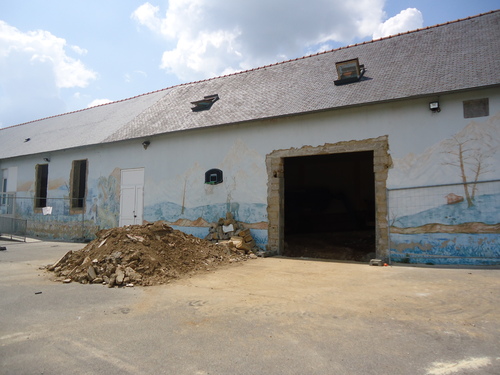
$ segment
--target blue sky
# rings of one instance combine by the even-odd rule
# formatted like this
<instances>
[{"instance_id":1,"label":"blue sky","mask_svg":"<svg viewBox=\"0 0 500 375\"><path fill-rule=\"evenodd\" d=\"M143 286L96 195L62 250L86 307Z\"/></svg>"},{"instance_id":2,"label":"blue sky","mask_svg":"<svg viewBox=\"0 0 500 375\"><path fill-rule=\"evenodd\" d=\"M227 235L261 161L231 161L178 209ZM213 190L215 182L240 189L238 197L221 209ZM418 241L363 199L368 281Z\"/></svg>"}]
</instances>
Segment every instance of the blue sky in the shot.
<instances>
[{"instance_id":1,"label":"blue sky","mask_svg":"<svg viewBox=\"0 0 500 375\"><path fill-rule=\"evenodd\" d=\"M238 0L153 0L147 1L127 0L24 0L0 2L0 128L84 108L97 104L119 100L179 84L244 70L317 52L475 15L499 8L498 1L426 0L311 0L307 2L288 0L255 0L251 2Z\"/></svg>"}]
</instances>

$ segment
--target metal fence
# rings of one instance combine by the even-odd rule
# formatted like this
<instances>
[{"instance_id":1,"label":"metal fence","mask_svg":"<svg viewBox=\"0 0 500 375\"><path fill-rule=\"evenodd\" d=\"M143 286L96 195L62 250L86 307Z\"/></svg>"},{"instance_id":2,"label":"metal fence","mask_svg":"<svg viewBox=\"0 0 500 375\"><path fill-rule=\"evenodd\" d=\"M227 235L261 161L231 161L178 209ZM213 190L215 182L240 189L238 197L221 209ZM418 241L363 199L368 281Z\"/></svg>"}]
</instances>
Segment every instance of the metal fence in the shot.
<instances>
[{"instance_id":1,"label":"metal fence","mask_svg":"<svg viewBox=\"0 0 500 375\"><path fill-rule=\"evenodd\" d=\"M500 240L498 229L500 222L500 180L487 181L388 189L388 209L390 254L397 257L406 252L417 258L437 258L441 257L456 258L499 258L498 244Z\"/></svg>"},{"instance_id":2,"label":"metal fence","mask_svg":"<svg viewBox=\"0 0 500 375\"><path fill-rule=\"evenodd\" d=\"M0 216L5 219L5 222L15 222L24 220L25 224L25 235L29 237L39 237L49 239L62 239L76 241L83 241L94 238L97 227L96 207L91 206L89 201L82 202L81 199L73 201L68 197L58 198L45 197L41 198L33 197L22 197L10 195L0 202L5 204L0 205Z\"/></svg>"},{"instance_id":3,"label":"metal fence","mask_svg":"<svg viewBox=\"0 0 500 375\"><path fill-rule=\"evenodd\" d=\"M27 226L27 220L23 219L18 219L4 216L0 216L0 237L10 237L10 239L18 238L26 242Z\"/></svg>"}]
</instances>

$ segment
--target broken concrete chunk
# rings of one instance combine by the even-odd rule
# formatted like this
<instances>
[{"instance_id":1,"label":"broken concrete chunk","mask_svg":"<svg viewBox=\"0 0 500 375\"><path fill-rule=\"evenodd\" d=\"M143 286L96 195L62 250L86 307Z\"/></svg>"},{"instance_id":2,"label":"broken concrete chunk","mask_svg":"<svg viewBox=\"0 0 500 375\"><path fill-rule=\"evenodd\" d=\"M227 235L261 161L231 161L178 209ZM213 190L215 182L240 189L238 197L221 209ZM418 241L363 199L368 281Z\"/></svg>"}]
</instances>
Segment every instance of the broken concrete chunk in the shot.
<instances>
[{"instance_id":1,"label":"broken concrete chunk","mask_svg":"<svg viewBox=\"0 0 500 375\"><path fill-rule=\"evenodd\" d=\"M48 268L49 271L53 271L54 269L63 263L71 256L72 252L71 250L70 250L52 265Z\"/></svg>"},{"instance_id":2,"label":"broken concrete chunk","mask_svg":"<svg viewBox=\"0 0 500 375\"><path fill-rule=\"evenodd\" d=\"M136 235L131 235L127 234L126 236L133 241L137 241L142 242L144 241L144 237Z\"/></svg>"},{"instance_id":3,"label":"broken concrete chunk","mask_svg":"<svg viewBox=\"0 0 500 375\"><path fill-rule=\"evenodd\" d=\"M115 281L117 285L122 285L124 281L125 275L125 274L124 270L120 267L119 266L116 270L116 276Z\"/></svg>"},{"instance_id":4,"label":"broken concrete chunk","mask_svg":"<svg viewBox=\"0 0 500 375\"><path fill-rule=\"evenodd\" d=\"M109 279L108 287L112 288L113 287L115 286L116 282L116 276L114 273Z\"/></svg>"},{"instance_id":5,"label":"broken concrete chunk","mask_svg":"<svg viewBox=\"0 0 500 375\"><path fill-rule=\"evenodd\" d=\"M118 251L116 251L112 253L111 256L111 257L116 259L120 259L122 255L122 252Z\"/></svg>"},{"instance_id":6,"label":"broken concrete chunk","mask_svg":"<svg viewBox=\"0 0 500 375\"><path fill-rule=\"evenodd\" d=\"M371 259L369 263L371 267L372 266L383 266L384 262L380 259Z\"/></svg>"},{"instance_id":7,"label":"broken concrete chunk","mask_svg":"<svg viewBox=\"0 0 500 375\"><path fill-rule=\"evenodd\" d=\"M228 224L230 225L225 226L227 225L222 226L223 232L225 233L232 232L234 231L234 227L233 224Z\"/></svg>"},{"instance_id":8,"label":"broken concrete chunk","mask_svg":"<svg viewBox=\"0 0 500 375\"><path fill-rule=\"evenodd\" d=\"M125 273L128 278L132 281L139 281L142 279L142 275L130 267L126 267L125 269Z\"/></svg>"},{"instance_id":9,"label":"broken concrete chunk","mask_svg":"<svg viewBox=\"0 0 500 375\"><path fill-rule=\"evenodd\" d=\"M78 279L78 281L82 284L87 284L89 280L88 279L87 275L81 275Z\"/></svg>"},{"instance_id":10,"label":"broken concrete chunk","mask_svg":"<svg viewBox=\"0 0 500 375\"><path fill-rule=\"evenodd\" d=\"M87 272L88 276L91 282L92 281L97 277L97 276L96 272L93 266L89 266Z\"/></svg>"},{"instance_id":11,"label":"broken concrete chunk","mask_svg":"<svg viewBox=\"0 0 500 375\"><path fill-rule=\"evenodd\" d=\"M245 230L241 230L239 233L239 236L244 237L249 236L247 235L251 235L250 230L248 229L243 229Z\"/></svg>"}]
</instances>

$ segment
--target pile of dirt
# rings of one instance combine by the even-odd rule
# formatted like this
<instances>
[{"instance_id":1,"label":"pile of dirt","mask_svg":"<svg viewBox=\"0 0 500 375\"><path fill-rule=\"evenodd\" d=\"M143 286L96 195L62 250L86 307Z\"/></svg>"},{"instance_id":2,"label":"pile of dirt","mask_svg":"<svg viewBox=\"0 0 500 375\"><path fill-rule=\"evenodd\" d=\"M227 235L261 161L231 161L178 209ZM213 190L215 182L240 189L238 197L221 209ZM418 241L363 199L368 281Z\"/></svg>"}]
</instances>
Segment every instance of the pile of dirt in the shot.
<instances>
[{"instance_id":1,"label":"pile of dirt","mask_svg":"<svg viewBox=\"0 0 500 375\"><path fill-rule=\"evenodd\" d=\"M55 263L46 268L56 275L55 281L106 284L110 287L116 286L151 285L162 284L186 275L190 275L200 272L213 270L219 266L246 260L257 257L251 252L238 249L230 242L216 244L173 229L162 221L158 222L103 230L97 233L97 238L82 249L77 251L67 253Z\"/></svg>"}]
</instances>

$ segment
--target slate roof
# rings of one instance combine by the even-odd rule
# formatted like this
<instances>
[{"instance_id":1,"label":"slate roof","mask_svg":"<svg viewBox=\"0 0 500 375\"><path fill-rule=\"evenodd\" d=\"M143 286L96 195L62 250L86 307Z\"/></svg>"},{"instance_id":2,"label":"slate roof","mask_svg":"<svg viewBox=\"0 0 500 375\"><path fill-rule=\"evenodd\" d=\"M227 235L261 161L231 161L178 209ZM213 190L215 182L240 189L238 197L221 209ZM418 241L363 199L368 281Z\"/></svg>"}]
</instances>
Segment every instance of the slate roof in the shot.
<instances>
[{"instance_id":1,"label":"slate roof","mask_svg":"<svg viewBox=\"0 0 500 375\"><path fill-rule=\"evenodd\" d=\"M469 18L372 41L230 75L176 86L124 100L6 128L0 130L0 158L5 158L136 138L143 138L164 133L321 111L446 93L500 85L500 10ZM339 86L333 84L337 78L335 63L357 57L367 70L360 82ZM191 103L217 93L220 98L209 111L192 112Z\"/></svg>"}]
</instances>

